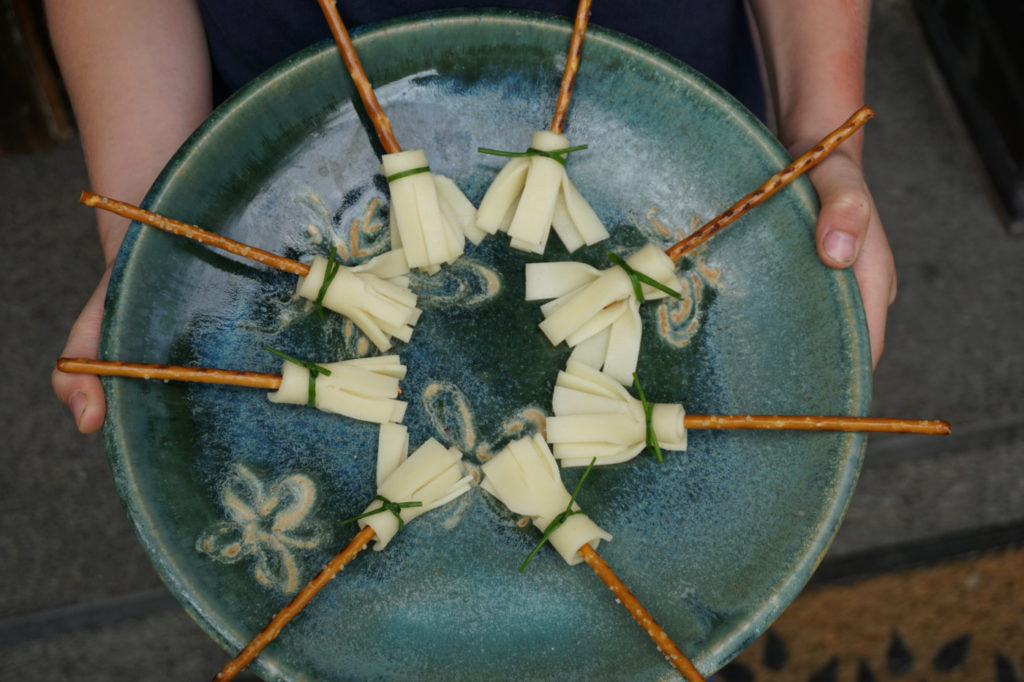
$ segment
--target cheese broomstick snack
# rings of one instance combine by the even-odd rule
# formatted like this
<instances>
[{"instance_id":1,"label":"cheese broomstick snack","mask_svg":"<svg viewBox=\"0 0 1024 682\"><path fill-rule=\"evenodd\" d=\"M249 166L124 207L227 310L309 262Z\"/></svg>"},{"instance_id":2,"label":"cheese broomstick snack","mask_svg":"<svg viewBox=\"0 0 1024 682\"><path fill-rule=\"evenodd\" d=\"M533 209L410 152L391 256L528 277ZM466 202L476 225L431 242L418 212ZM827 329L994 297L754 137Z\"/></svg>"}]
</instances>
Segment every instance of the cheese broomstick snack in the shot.
<instances>
[{"instance_id":1,"label":"cheese broomstick snack","mask_svg":"<svg viewBox=\"0 0 1024 682\"><path fill-rule=\"evenodd\" d=\"M376 537L374 550L382 550L406 523L427 512L454 500L469 489L471 477L465 474L461 452L454 448L447 448L431 438L412 454L408 455L408 433L404 426L397 424L381 425L377 465L377 495L364 512L342 523L358 522L362 530L296 595L292 601L278 612L264 630L257 634L241 652L220 671L214 680L223 682L232 679L252 661L339 571Z\"/></svg>"},{"instance_id":2,"label":"cheese broomstick snack","mask_svg":"<svg viewBox=\"0 0 1024 682\"><path fill-rule=\"evenodd\" d=\"M276 390L267 396L271 402L305 404L327 412L374 423L400 422L404 418L406 403L397 399L400 379L404 378L406 369L397 355L383 356L317 364L298 360L272 349L267 349L285 359L281 374L247 372L210 368L93 360L73 358L59 358L57 368L63 372L162 380L168 380L223 384Z\"/></svg>"},{"instance_id":3,"label":"cheese broomstick snack","mask_svg":"<svg viewBox=\"0 0 1024 682\"><path fill-rule=\"evenodd\" d=\"M607 372L623 385L629 385L638 359L642 330L638 305L648 299L670 295L678 297L681 289L675 274L675 265L684 254L703 243L720 230L765 200L823 159L875 115L870 108L865 106L808 152L802 155L759 187L707 224L663 253L650 245L624 259L614 254L609 256L615 266L601 270L574 261L526 264L526 300L552 300L540 308L545 318L540 327L554 346L564 341L574 349L573 358Z\"/></svg>"},{"instance_id":4,"label":"cheese broomstick snack","mask_svg":"<svg viewBox=\"0 0 1024 682\"><path fill-rule=\"evenodd\" d=\"M101 209L228 252L299 277L296 293L352 320L380 351L390 350L392 337L408 342L421 312L416 306L417 296L409 290L407 277L409 269L401 252L391 251L355 266L346 266L339 263L332 252L329 259L316 255L310 265L258 249L204 229L163 216L120 201L83 191L79 203Z\"/></svg>"},{"instance_id":5,"label":"cheese broomstick snack","mask_svg":"<svg viewBox=\"0 0 1024 682\"><path fill-rule=\"evenodd\" d=\"M640 603L595 551L601 540L610 540L611 536L583 514L576 502L576 497L589 470L581 478L571 496L561 481L557 465L542 436L536 435L513 442L481 466L485 477L480 486L499 500L512 512L527 517L542 533L541 540L520 567L521 572L545 542L549 542L569 565L586 562L605 583L671 662L689 680L703 680L702 676Z\"/></svg>"},{"instance_id":6,"label":"cheese broomstick snack","mask_svg":"<svg viewBox=\"0 0 1024 682\"><path fill-rule=\"evenodd\" d=\"M553 346L564 342L574 349L572 358L604 371L624 385L629 383L638 361L642 330L642 322L639 307L643 301L668 296L680 297L682 289L677 277L674 264L664 252L650 244L624 259L614 257L618 266L602 270L574 261L531 263L526 264L526 300L554 299L540 306L545 319L539 326Z\"/></svg>"},{"instance_id":7,"label":"cheese broomstick snack","mask_svg":"<svg viewBox=\"0 0 1024 682\"><path fill-rule=\"evenodd\" d=\"M590 12L591 0L580 0L551 129L533 132L530 146L526 152L506 152L484 148L478 150L484 153L515 157L498 173L482 199L476 214L476 226L487 233L508 232L512 248L540 254L544 252L550 231L553 227L568 251L599 242L609 236L599 218L570 180L566 170L567 154L587 148L585 145L573 147L562 133L575 76L578 70L583 39Z\"/></svg>"},{"instance_id":8,"label":"cheese broomstick snack","mask_svg":"<svg viewBox=\"0 0 1024 682\"><path fill-rule=\"evenodd\" d=\"M420 268L432 273L437 271L441 264L453 262L463 253L466 237L478 244L485 234L474 227L475 208L453 181L446 177L431 173L425 154L421 149L403 151L397 142L388 119L376 97L333 0L318 0L348 71L385 152L382 161L382 170L389 183L391 199L391 235L393 248L404 252L409 268Z\"/></svg>"},{"instance_id":9,"label":"cheese broomstick snack","mask_svg":"<svg viewBox=\"0 0 1024 682\"><path fill-rule=\"evenodd\" d=\"M662 462L662 449L673 451L686 450L687 429L766 429L892 432L945 435L950 433L952 427L945 421L798 415L686 415L682 404L649 403L635 373L634 384L641 399L634 398L613 378L584 364L570 360L565 370L558 373L552 399L553 416L546 419L546 434L554 456L564 467L585 466L593 460L599 465L617 464L631 459L648 447L658 460Z\"/></svg>"}]
</instances>

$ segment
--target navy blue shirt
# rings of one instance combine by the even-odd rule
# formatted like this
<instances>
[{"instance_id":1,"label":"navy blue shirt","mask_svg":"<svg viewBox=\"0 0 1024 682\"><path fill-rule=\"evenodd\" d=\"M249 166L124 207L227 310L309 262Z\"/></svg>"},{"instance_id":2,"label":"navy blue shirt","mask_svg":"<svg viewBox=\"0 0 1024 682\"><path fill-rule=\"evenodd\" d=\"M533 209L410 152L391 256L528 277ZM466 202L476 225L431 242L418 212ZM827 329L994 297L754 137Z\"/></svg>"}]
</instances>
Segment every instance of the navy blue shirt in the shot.
<instances>
[{"instance_id":1,"label":"navy blue shirt","mask_svg":"<svg viewBox=\"0 0 1024 682\"><path fill-rule=\"evenodd\" d=\"M593 4L590 22L631 36L666 51L720 84L762 119L766 108L758 65L742 0L642 0L627 7L620 1L599 0ZM318 3L311 0L199 0L213 65L217 99L221 99L284 58L312 44L331 37ZM350 30L361 25L414 13L445 8L447 4L429 0L337 0L341 17ZM496 7L533 10L574 17L578 0L460 0L451 7Z\"/></svg>"}]
</instances>

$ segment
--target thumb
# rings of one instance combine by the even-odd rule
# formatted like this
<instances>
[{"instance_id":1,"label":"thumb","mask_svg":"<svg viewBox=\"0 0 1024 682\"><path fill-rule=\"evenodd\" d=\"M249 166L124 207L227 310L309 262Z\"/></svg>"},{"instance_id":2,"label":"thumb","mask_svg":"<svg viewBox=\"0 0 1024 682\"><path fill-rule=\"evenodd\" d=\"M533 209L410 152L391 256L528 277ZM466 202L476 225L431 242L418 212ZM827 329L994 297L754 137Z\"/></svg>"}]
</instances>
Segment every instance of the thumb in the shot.
<instances>
[{"instance_id":1,"label":"thumb","mask_svg":"<svg viewBox=\"0 0 1024 682\"><path fill-rule=\"evenodd\" d=\"M66 373L55 369L51 376L52 387L56 395L70 410L79 430L83 433L91 433L97 431L104 421L106 409L103 387L98 377L92 375ZM110 273L109 267L73 325L62 353L66 357L76 357L93 359L97 358L104 304Z\"/></svg>"},{"instance_id":2,"label":"thumb","mask_svg":"<svg viewBox=\"0 0 1024 682\"><path fill-rule=\"evenodd\" d=\"M819 255L823 262L832 267L843 268L851 266L857 259L864 244L873 213L873 203L861 170L853 160L846 156L836 155L823 163L810 174L821 201L821 206L816 231L816 242Z\"/></svg>"},{"instance_id":3,"label":"thumb","mask_svg":"<svg viewBox=\"0 0 1024 682\"><path fill-rule=\"evenodd\" d=\"M822 205L816 231L816 240L819 256L824 263L832 267L841 268L852 266L861 294L869 335L873 367L877 365L883 351L888 306L893 302L896 292L896 271L892 253L877 211L859 165L847 156L836 156L827 160L812 172L811 179L819 195Z\"/></svg>"}]
</instances>

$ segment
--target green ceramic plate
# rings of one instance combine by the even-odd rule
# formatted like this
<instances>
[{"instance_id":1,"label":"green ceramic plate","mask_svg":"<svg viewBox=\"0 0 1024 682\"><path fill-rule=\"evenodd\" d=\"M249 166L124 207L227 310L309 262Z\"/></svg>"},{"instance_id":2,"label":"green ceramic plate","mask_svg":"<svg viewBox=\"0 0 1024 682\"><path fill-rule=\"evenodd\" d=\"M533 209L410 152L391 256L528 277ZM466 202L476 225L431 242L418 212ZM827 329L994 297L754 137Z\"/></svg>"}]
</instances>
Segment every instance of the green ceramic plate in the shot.
<instances>
[{"instance_id":1,"label":"green ceramic plate","mask_svg":"<svg viewBox=\"0 0 1024 682\"><path fill-rule=\"evenodd\" d=\"M163 579L189 612L230 653L238 651L355 532L338 522L360 511L372 500L376 427L296 406L274 405L253 389L109 379L106 439L115 478L132 523ZM362 553L265 651L254 667L269 679L665 679L674 671L585 565L569 567L546 548L523 575L517 569L538 536L477 487L462 498L411 523L383 552ZM716 670L763 632L806 582L836 531L858 475L864 437L821 433L691 432L689 449L659 464L649 456L593 472L579 498L585 511L616 538L599 552L703 671ZM822 267L811 241L817 198L802 180L722 233L679 269L688 294L681 303L648 306L640 372L652 400L683 402L691 412L864 414L870 398L870 364L859 295L851 275ZM172 160L146 200L149 208L285 255L306 260L336 244L351 263L388 248L387 192L376 146L333 45L324 44L299 54L263 76L216 111ZM573 256L605 267L609 251L624 253L650 241L668 246L696 222L710 218L787 163L786 155L764 128L728 96L680 63L630 39L594 27L589 31L566 133L590 148L570 158L570 175L612 231L612 239ZM357 34L357 47L403 148L424 147L435 171L448 174L477 202L503 160L477 153L478 146L516 150L550 122L569 33L568 21L537 15L476 11L391 22ZM431 436L461 447L471 468L541 420L568 350L549 346L538 329L539 305L522 301L524 257L494 236L437 276L414 278L424 312L410 343L397 348L410 372L402 385L413 447ZM339 317L324 319L293 295L295 278L136 224L123 245L111 286L102 344L103 357L274 372L280 367L265 345L317 362L368 354L366 341ZM545 259L568 258L553 236ZM570 489L580 474L563 473Z\"/></svg>"}]
</instances>

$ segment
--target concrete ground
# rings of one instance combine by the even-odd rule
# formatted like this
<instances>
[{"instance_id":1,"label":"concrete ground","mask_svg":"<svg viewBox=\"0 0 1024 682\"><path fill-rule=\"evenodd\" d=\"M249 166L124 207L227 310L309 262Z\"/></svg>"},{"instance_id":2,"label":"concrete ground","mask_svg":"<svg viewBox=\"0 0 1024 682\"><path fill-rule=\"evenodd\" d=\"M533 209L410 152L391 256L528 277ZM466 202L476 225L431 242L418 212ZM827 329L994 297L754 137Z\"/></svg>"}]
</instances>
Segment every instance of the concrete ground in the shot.
<instances>
[{"instance_id":1,"label":"concrete ground","mask_svg":"<svg viewBox=\"0 0 1024 682\"><path fill-rule=\"evenodd\" d=\"M866 169L896 256L900 291L890 313L885 355L875 375L874 414L951 420L956 434L950 438L871 437L862 477L843 527L817 577L824 581L1022 540L1024 532L1024 239L1010 235L1001 218L982 168L925 45L908 0L877 1L870 53L868 100L879 116L868 125ZM78 192L89 185L76 142L37 155L0 158L0 219L7 245L0 253L4 300L0 313L0 344L10 378L0 385L1 434L0 469L0 678L23 680L208 679L225 661L225 654L195 625L165 590L136 541L117 499L100 436L81 436L50 391L49 374L71 324L103 269L90 213L76 204Z\"/></svg>"}]
</instances>

